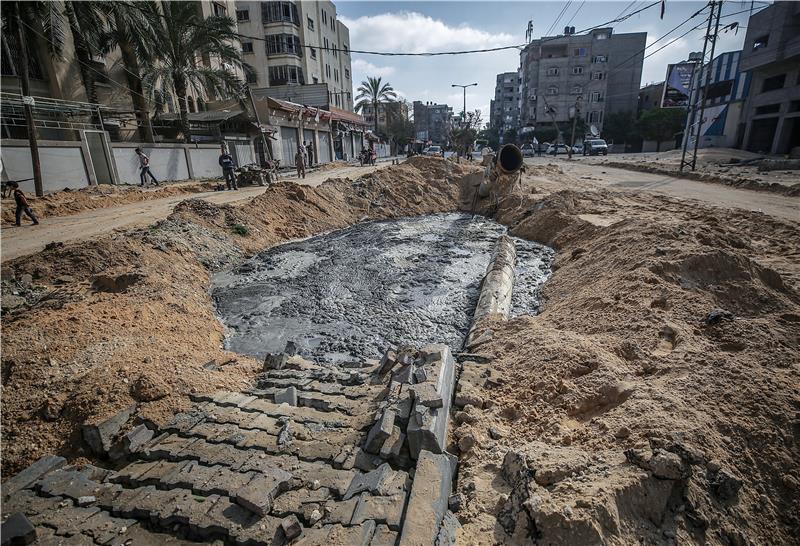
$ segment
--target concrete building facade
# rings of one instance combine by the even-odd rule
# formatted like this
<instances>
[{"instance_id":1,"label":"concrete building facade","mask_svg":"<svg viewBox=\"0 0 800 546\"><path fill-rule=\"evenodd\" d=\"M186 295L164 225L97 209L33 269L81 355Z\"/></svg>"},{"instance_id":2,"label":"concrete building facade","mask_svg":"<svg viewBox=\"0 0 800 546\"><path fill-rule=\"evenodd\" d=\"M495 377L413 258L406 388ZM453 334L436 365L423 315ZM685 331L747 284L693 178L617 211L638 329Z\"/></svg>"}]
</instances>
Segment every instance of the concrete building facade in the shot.
<instances>
[{"instance_id":1,"label":"concrete building facade","mask_svg":"<svg viewBox=\"0 0 800 546\"><path fill-rule=\"evenodd\" d=\"M378 132L386 132L389 122L396 116L402 119L408 119L409 115L408 103L404 101L397 101L379 105L378 122ZM361 113L370 129L374 131L375 123L375 116L373 106L370 104L364 107Z\"/></svg>"},{"instance_id":2,"label":"concrete building facade","mask_svg":"<svg viewBox=\"0 0 800 546\"><path fill-rule=\"evenodd\" d=\"M800 24L800 2L777 2L750 17L739 67L741 71L750 72L750 91L744 104L741 120L741 146L748 150L761 153L786 154L796 147L800 147L800 34L797 29Z\"/></svg>"},{"instance_id":3,"label":"concrete building facade","mask_svg":"<svg viewBox=\"0 0 800 546\"><path fill-rule=\"evenodd\" d=\"M518 129L520 122L520 109L522 80L519 71L501 73L496 76L495 96L490 105L490 126L497 129L502 137L508 130Z\"/></svg>"},{"instance_id":4,"label":"concrete building facade","mask_svg":"<svg viewBox=\"0 0 800 546\"><path fill-rule=\"evenodd\" d=\"M520 96L520 126L557 123L564 124L570 121L570 109L577 107L581 117L601 130L606 117L612 113L628 111L635 115L638 105L639 88L641 80L646 33L613 33L613 28L600 28L581 35L568 33L553 37L544 37L530 42L521 53L522 90Z\"/></svg>"},{"instance_id":5,"label":"concrete building facade","mask_svg":"<svg viewBox=\"0 0 800 546\"><path fill-rule=\"evenodd\" d=\"M349 29L338 19L335 5L329 1L270 1L262 2L248 1L237 1L235 14L240 33L251 38L243 37L241 45L244 61L255 70L247 75L248 82L252 88L265 88L288 85L327 84L330 105L349 111L353 111L353 88L351 64Z\"/></svg>"},{"instance_id":6,"label":"concrete building facade","mask_svg":"<svg viewBox=\"0 0 800 546\"><path fill-rule=\"evenodd\" d=\"M444 145L448 144L450 131L452 125L453 109L446 104L437 104L429 102L414 101L413 106L414 120L416 139L421 141L428 142L438 145Z\"/></svg>"}]
</instances>

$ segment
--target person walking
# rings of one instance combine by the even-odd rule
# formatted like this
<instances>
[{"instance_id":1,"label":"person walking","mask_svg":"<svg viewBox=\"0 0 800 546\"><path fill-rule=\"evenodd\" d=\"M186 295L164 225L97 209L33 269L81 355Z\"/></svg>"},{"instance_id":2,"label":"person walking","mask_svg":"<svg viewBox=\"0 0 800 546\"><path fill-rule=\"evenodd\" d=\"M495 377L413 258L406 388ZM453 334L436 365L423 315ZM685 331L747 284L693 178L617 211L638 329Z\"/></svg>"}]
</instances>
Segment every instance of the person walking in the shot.
<instances>
[{"instance_id":1,"label":"person walking","mask_svg":"<svg viewBox=\"0 0 800 546\"><path fill-rule=\"evenodd\" d=\"M305 139L300 147L300 151L302 152L303 158L304 167L308 166L308 162L307 145Z\"/></svg>"},{"instance_id":2,"label":"person walking","mask_svg":"<svg viewBox=\"0 0 800 546\"><path fill-rule=\"evenodd\" d=\"M229 190L238 190L237 182L234 170L236 166L232 156L227 151L224 146L218 161L223 170L223 176Z\"/></svg>"},{"instance_id":3,"label":"person walking","mask_svg":"<svg viewBox=\"0 0 800 546\"><path fill-rule=\"evenodd\" d=\"M160 184L150 170L150 162L148 157L143 152L141 148L137 147L135 150L139 160L140 172L140 186L145 186L148 174L157 187Z\"/></svg>"},{"instance_id":4,"label":"person walking","mask_svg":"<svg viewBox=\"0 0 800 546\"><path fill-rule=\"evenodd\" d=\"M306 146L306 150L308 158L308 166L313 168L314 164L314 157L313 144L310 140Z\"/></svg>"},{"instance_id":5,"label":"person walking","mask_svg":"<svg viewBox=\"0 0 800 546\"><path fill-rule=\"evenodd\" d=\"M296 151L295 158L295 164L297 171L297 175L298 179L301 178L305 178L305 156L302 151L302 147Z\"/></svg>"},{"instance_id":6,"label":"person walking","mask_svg":"<svg viewBox=\"0 0 800 546\"><path fill-rule=\"evenodd\" d=\"M34 225L38 225L39 222L32 210L23 192L19 188L18 182L14 181L8 181L7 186L12 189L16 205L15 218L16 222L15 223L17 227L21 227L21 219L23 213L31 219Z\"/></svg>"}]
</instances>

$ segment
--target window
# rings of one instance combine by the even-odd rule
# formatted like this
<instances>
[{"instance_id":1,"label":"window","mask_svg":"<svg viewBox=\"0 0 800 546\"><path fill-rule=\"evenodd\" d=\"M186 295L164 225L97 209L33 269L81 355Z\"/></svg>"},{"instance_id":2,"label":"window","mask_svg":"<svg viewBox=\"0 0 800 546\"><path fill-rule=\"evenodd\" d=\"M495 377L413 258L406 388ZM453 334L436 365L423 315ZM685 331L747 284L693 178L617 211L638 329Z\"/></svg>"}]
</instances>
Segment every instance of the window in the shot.
<instances>
[{"instance_id":1,"label":"window","mask_svg":"<svg viewBox=\"0 0 800 546\"><path fill-rule=\"evenodd\" d=\"M603 111L591 111L589 114L588 119L589 123L601 123L602 121L603 115Z\"/></svg>"},{"instance_id":2,"label":"window","mask_svg":"<svg viewBox=\"0 0 800 546\"><path fill-rule=\"evenodd\" d=\"M786 74L781 74L774 76L770 77L763 80L762 88L762 92L772 91L783 88L785 83Z\"/></svg>"},{"instance_id":3,"label":"window","mask_svg":"<svg viewBox=\"0 0 800 546\"><path fill-rule=\"evenodd\" d=\"M576 85L572 87L572 94L580 94L584 91L583 90L582 86L578 85Z\"/></svg>"},{"instance_id":4,"label":"window","mask_svg":"<svg viewBox=\"0 0 800 546\"><path fill-rule=\"evenodd\" d=\"M248 84L257 84L258 82L257 74L253 71L247 70L246 72L245 70L246 80Z\"/></svg>"},{"instance_id":5,"label":"window","mask_svg":"<svg viewBox=\"0 0 800 546\"><path fill-rule=\"evenodd\" d=\"M605 55L597 55L592 58L592 63L603 63L607 62L607 56Z\"/></svg>"},{"instance_id":6,"label":"window","mask_svg":"<svg viewBox=\"0 0 800 546\"><path fill-rule=\"evenodd\" d=\"M349 54L348 44L342 44L343 53L346 55Z\"/></svg>"},{"instance_id":7,"label":"window","mask_svg":"<svg viewBox=\"0 0 800 546\"><path fill-rule=\"evenodd\" d=\"M302 68L286 65L283 66L269 67L269 85L301 84L305 84Z\"/></svg>"},{"instance_id":8,"label":"window","mask_svg":"<svg viewBox=\"0 0 800 546\"><path fill-rule=\"evenodd\" d=\"M755 115L771 114L780 112L780 104L773 104L769 105L766 105L755 108Z\"/></svg>"},{"instance_id":9,"label":"window","mask_svg":"<svg viewBox=\"0 0 800 546\"><path fill-rule=\"evenodd\" d=\"M546 72L547 76L557 76L559 73L559 68L557 67L549 67Z\"/></svg>"},{"instance_id":10,"label":"window","mask_svg":"<svg viewBox=\"0 0 800 546\"><path fill-rule=\"evenodd\" d=\"M314 21L311 17L307 17L307 25L308 29L313 31L314 29Z\"/></svg>"},{"instance_id":11,"label":"window","mask_svg":"<svg viewBox=\"0 0 800 546\"><path fill-rule=\"evenodd\" d=\"M335 21L335 16L331 16L330 21L330 25L332 30L335 32L336 28Z\"/></svg>"},{"instance_id":12,"label":"window","mask_svg":"<svg viewBox=\"0 0 800 546\"><path fill-rule=\"evenodd\" d=\"M585 69L581 66L577 66L572 68L572 74L574 75L578 75L583 74L584 70Z\"/></svg>"},{"instance_id":13,"label":"window","mask_svg":"<svg viewBox=\"0 0 800 546\"><path fill-rule=\"evenodd\" d=\"M557 95L559 91L557 86L551 86L547 88L547 94L550 95Z\"/></svg>"},{"instance_id":14,"label":"window","mask_svg":"<svg viewBox=\"0 0 800 546\"><path fill-rule=\"evenodd\" d=\"M601 102L603 101L603 97L602 92L592 92L590 96L591 103L592 102Z\"/></svg>"},{"instance_id":15,"label":"window","mask_svg":"<svg viewBox=\"0 0 800 546\"><path fill-rule=\"evenodd\" d=\"M312 83L317 84L319 83L319 80L317 76L313 76L312 79Z\"/></svg>"},{"instance_id":16,"label":"window","mask_svg":"<svg viewBox=\"0 0 800 546\"><path fill-rule=\"evenodd\" d=\"M249 12L248 8L243 10L236 10L236 18L238 22L245 22L249 21Z\"/></svg>"},{"instance_id":17,"label":"window","mask_svg":"<svg viewBox=\"0 0 800 546\"><path fill-rule=\"evenodd\" d=\"M587 54L587 49L585 48L574 48L573 52L573 56L580 57L585 57Z\"/></svg>"},{"instance_id":18,"label":"window","mask_svg":"<svg viewBox=\"0 0 800 546\"><path fill-rule=\"evenodd\" d=\"M321 17L323 24L327 24L327 15L324 9L321 11L322 17Z\"/></svg>"},{"instance_id":19,"label":"window","mask_svg":"<svg viewBox=\"0 0 800 546\"><path fill-rule=\"evenodd\" d=\"M344 71L345 77L346 79L350 79L350 73L349 69L345 69Z\"/></svg>"},{"instance_id":20,"label":"window","mask_svg":"<svg viewBox=\"0 0 800 546\"><path fill-rule=\"evenodd\" d=\"M227 10L225 6L217 2L213 2L212 5L212 9L215 16L221 17L225 17L227 12Z\"/></svg>"},{"instance_id":21,"label":"window","mask_svg":"<svg viewBox=\"0 0 800 546\"><path fill-rule=\"evenodd\" d=\"M768 43L769 35L764 35L754 39L753 45L752 49L754 50L767 47Z\"/></svg>"},{"instance_id":22,"label":"window","mask_svg":"<svg viewBox=\"0 0 800 546\"><path fill-rule=\"evenodd\" d=\"M283 34L266 35L266 52L270 55L278 55L282 54L289 55L302 56L302 46L299 37L293 35Z\"/></svg>"},{"instance_id":23,"label":"window","mask_svg":"<svg viewBox=\"0 0 800 546\"><path fill-rule=\"evenodd\" d=\"M252 54L253 52L253 43L251 42L242 42L241 47L242 45L242 53L247 54Z\"/></svg>"},{"instance_id":24,"label":"window","mask_svg":"<svg viewBox=\"0 0 800 546\"><path fill-rule=\"evenodd\" d=\"M599 33L595 35L595 39L600 40L604 40L608 38L608 34L606 33Z\"/></svg>"},{"instance_id":25,"label":"window","mask_svg":"<svg viewBox=\"0 0 800 546\"><path fill-rule=\"evenodd\" d=\"M300 22L297 7L294 2L279 1L261 2L262 23L289 22L299 26Z\"/></svg>"},{"instance_id":26,"label":"window","mask_svg":"<svg viewBox=\"0 0 800 546\"><path fill-rule=\"evenodd\" d=\"M324 51L325 50L327 51L329 48L329 42L327 38L323 38Z\"/></svg>"},{"instance_id":27,"label":"window","mask_svg":"<svg viewBox=\"0 0 800 546\"><path fill-rule=\"evenodd\" d=\"M313 59L317 59L317 57L316 48L310 47L309 49L310 53L310 57Z\"/></svg>"},{"instance_id":28,"label":"window","mask_svg":"<svg viewBox=\"0 0 800 546\"><path fill-rule=\"evenodd\" d=\"M334 74L334 79L337 83L339 80L339 74L338 69L335 69L333 70Z\"/></svg>"},{"instance_id":29,"label":"window","mask_svg":"<svg viewBox=\"0 0 800 546\"><path fill-rule=\"evenodd\" d=\"M330 66L327 63L325 66L325 69L326 75L329 79L331 76Z\"/></svg>"},{"instance_id":30,"label":"window","mask_svg":"<svg viewBox=\"0 0 800 546\"><path fill-rule=\"evenodd\" d=\"M600 80L604 79L604 73L602 72L593 72L591 78L591 79L596 80Z\"/></svg>"}]
</instances>

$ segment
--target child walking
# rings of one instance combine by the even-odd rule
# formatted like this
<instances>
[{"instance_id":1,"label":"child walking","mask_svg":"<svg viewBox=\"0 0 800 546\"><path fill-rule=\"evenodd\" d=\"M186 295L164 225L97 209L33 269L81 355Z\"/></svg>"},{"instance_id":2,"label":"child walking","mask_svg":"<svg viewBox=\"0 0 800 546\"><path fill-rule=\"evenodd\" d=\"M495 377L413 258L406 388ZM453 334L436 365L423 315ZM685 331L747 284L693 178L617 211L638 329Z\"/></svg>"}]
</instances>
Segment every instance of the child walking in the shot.
<instances>
[{"instance_id":1,"label":"child walking","mask_svg":"<svg viewBox=\"0 0 800 546\"><path fill-rule=\"evenodd\" d=\"M136 148L135 151L139 159L140 167L140 186L145 186L148 174L157 187L159 184L155 177L150 170L149 162L149 158L143 152L141 148Z\"/></svg>"},{"instance_id":2,"label":"child walking","mask_svg":"<svg viewBox=\"0 0 800 546\"><path fill-rule=\"evenodd\" d=\"M21 226L21 221L23 213L31 219L34 226L39 224L38 220L31 209L29 204L23 192L19 188L19 184L15 181L10 181L6 184L13 189L13 194L16 205L15 220L16 218L16 226Z\"/></svg>"}]
</instances>

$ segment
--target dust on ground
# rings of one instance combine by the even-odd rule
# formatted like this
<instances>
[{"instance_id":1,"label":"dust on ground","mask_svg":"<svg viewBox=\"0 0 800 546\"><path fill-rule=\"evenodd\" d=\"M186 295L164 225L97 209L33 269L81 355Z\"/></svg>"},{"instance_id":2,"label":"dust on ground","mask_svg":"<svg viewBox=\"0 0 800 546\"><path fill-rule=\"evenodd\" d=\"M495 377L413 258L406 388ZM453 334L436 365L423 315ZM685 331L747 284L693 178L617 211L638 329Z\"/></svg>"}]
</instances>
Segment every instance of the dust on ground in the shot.
<instances>
[{"instance_id":1,"label":"dust on ground","mask_svg":"<svg viewBox=\"0 0 800 546\"><path fill-rule=\"evenodd\" d=\"M739 188L763 191L769 191L794 196L800 195L800 170L784 170L760 171L756 161L760 158L769 157L742 150L726 148L706 148L698 151L696 170L692 171L687 168L683 173L679 172L682 150L629 154L617 154L585 158L583 161L606 166L682 177L706 182L719 183Z\"/></svg>"},{"instance_id":2,"label":"dust on ground","mask_svg":"<svg viewBox=\"0 0 800 546\"><path fill-rule=\"evenodd\" d=\"M497 219L511 226L512 233L556 248L553 278L543 288L543 313L492 324L492 339L474 350L488 361L474 404L456 414L451 449L462 454L457 490L463 496L461 544L733 544L794 543L800 534L800 452L798 448L800 396L800 226L759 213L714 207L654 194L616 192L572 178L568 172L553 178L552 166L530 168L522 188L502 200Z\"/></svg>"},{"instance_id":3,"label":"dust on ground","mask_svg":"<svg viewBox=\"0 0 800 546\"><path fill-rule=\"evenodd\" d=\"M46 454L57 453L73 459L88 456L80 440L80 425L104 419L135 403L138 418L159 423L172 413L188 407L188 394L195 391L241 390L262 367L256 360L223 350L223 329L215 316L208 291L210 274L274 244L348 226L364 219L381 219L454 210L461 176L478 168L445 164L443 159L386 167L355 179L335 178L315 188L280 181L243 206L217 205L198 199L183 200L168 218L148 228L125 231L76 244L55 243L39 253L3 264L2 445L2 471L7 477Z\"/></svg>"},{"instance_id":4,"label":"dust on ground","mask_svg":"<svg viewBox=\"0 0 800 546\"><path fill-rule=\"evenodd\" d=\"M145 187L104 184L77 189L67 188L38 197L30 194L25 195L38 219L75 214L89 210L118 206L124 204L146 201L187 194L213 191L220 182L207 180L175 183L163 183L158 186L149 186ZM15 203L13 198L1 200L2 223L7 224L15 224Z\"/></svg>"}]
</instances>

